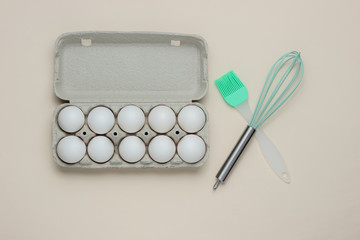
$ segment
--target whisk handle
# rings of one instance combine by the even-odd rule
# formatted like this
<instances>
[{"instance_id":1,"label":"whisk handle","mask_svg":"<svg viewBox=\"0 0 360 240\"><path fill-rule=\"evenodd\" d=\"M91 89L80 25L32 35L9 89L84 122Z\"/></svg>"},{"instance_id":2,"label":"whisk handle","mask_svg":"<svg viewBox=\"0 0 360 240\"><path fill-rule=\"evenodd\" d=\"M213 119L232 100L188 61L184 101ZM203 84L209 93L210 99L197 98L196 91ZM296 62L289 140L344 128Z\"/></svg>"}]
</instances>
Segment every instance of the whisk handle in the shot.
<instances>
[{"instance_id":1,"label":"whisk handle","mask_svg":"<svg viewBox=\"0 0 360 240\"><path fill-rule=\"evenodd\" d=\"M247 127L240 138L230 154L227 159L224 163L221 168L218 172L216 176L218 182L224 182L227 177L243 151L256 130L253 128L249 126L247 126Z\"/></svg>"}]
</instances>

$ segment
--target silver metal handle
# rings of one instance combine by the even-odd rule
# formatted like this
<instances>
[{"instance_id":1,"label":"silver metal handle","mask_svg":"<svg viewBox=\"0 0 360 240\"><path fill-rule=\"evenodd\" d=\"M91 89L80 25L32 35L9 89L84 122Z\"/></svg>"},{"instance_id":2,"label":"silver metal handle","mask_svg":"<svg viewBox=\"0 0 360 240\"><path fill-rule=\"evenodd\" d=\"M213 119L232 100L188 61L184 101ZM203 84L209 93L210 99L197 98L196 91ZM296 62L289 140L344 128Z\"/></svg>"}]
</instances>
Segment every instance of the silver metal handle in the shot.
<instances>
[{"instance_id":1,"label":"silver metal handle","mask_svg":"<svg viewBox=\"0 0 360 240\"><path fill-rule=\"evenodd\" d=\"M257 130L249 126L247 126L247 127L240 138L230 154L218 172L216 176L217 180L213 188L214 188L214 191L218 186L220 182L224 182L235 164L249 141L255 132Z\"/></svg>"}]
</instances>

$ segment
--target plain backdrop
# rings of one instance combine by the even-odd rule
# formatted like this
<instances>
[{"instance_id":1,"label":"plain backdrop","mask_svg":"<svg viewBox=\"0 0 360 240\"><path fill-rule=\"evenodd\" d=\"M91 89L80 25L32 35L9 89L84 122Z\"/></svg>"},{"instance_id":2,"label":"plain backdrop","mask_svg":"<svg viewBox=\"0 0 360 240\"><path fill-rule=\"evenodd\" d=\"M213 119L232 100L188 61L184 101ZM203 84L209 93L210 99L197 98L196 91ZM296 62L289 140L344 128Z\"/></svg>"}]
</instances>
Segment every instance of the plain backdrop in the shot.
<instances>
[{"instance_id":1,"label":"plain backdrop","mask_svg":"<svg viewBox=\"0 0 360 240\"><path fill-rule=\"evenodd\" d=\"M129 1L100 1L84 0L40 1L0 0L0 239L191 239L232 239L353 240L360 239L360 126L360 81L359 77L360 51L360 1L341 0L335 1L290 1L286 0L258 1L196 1L192 0L162 1L133 0ZM155 169L137 170L121 169L99 170L64 169L56 165L52 158L51 147L51 129L53 109L62 102L53 93L54 57L54 41L61 33L84 30L177 32L201 35L208 41L209 91L201 101L210 114L210 157L203 167L196 169ZM246 125L239 113L224 103L213 81L231 69L235 71L248 88L250 105L253 109L270 66L283 54L292 50L301 51L305 67L305 75L301 87L288 103L265 124L263 129L279 148L286 162L292 178L292 184L285 184L273 173L262 156L258 145L253 141L228 179L216 192L211 191L216 173Z\"/></svg>"}]
</instances>

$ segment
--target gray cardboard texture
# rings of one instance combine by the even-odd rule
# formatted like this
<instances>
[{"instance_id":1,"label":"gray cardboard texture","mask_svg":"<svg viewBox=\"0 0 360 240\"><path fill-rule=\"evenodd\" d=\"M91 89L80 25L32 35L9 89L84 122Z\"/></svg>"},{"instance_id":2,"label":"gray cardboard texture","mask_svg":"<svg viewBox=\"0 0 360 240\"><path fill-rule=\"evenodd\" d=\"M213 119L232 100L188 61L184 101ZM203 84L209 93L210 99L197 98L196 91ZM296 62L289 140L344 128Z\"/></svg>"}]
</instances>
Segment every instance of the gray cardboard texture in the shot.
<instances>
[{"instance_id":1,"label":"gray cardboard texture","mask_svg":"<svg viewBox=\"0 0 360 240\"><path fill-rule=\"evenodd\" d=\"M208 114L206 110L201 104L192 101L201 99L206 93L208 85L207 74L207 46L205 40L197 36L168 33L118 32L77 32L62 34L56 42L55 72L54 89L57 96L70 102L57 107L53 116L53 141L52 145L54 160L61 166L67 167L100 168L112 167L123 168L145 168L150 167L163 168L196 167L203 165L209 155L208 126ZM152 160L147 151L143 159L135 163L128 163L121 159L118 152L118 146L122 139L129 135L135 135L141 138L147 146L153 137L160 135L151 129L147 121L147 115L152 108L159 105L168 105L177 115L182 108L192 103L202 108L206 116L205 126L196 134L202 138L206 145L206 154L199 162L191 164L185 162L176 154L172 160L162 165ZM93 161L86 155L80 162L73 164L68 164L60 160L56 151L57 144L64 136L75 135L79 137L87 144L96 134L92 132L86 124L77 132L72 134L62 131L57 122L57 117L60 110L69 105L77 106L82 110L86 117L91 109L97 106L104 106L109 108L116 118L121 108L130 104L136 105L144 111L146 118L145 126L135 134L124 133L116 122L111 131L105 134L114 144L115 148L114 156L108 162L100 164ZM177 144L187 133L176 123L175 127L166 134Z\"/></svg>"},{"instance_id":2,"label":"gray cardboard texture","mask_svg":"<svg viewBox=\"0 0 360 240\"><path fill-rule=\"evenodd\" d=\"M201 99L206 93L208 84L207 77L207 48L206 43L201 37L190 35L155 33L144 33L96 32L65 33L59 37L56 43L55 74L55 82L54 86L56 95L60 98L72 102L160 102L188 102Z\"/></svg>"}]
</instances>

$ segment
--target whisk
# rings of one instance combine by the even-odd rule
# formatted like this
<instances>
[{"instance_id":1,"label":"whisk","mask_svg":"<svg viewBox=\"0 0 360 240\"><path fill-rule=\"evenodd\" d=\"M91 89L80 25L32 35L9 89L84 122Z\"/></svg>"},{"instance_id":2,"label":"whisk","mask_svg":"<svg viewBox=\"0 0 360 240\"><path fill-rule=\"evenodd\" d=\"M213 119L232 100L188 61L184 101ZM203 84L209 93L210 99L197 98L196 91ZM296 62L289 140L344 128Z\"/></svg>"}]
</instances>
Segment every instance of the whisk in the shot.
<instances>
[{"instance_id":1,"label":"whisk","mask_svg":"<svg viewBox=\"0 0 360 240\"><path fill-rule=\"evenodd\" d=\"M282 55L274 64L271 68L268 74L260 95L250 122L230 154L216 175L217 180L213 188L215 190L221 182L224 182L246 146L258 127L259 127L282 106L293 93L299 85L303 77L304 69L302 61L299 52L293 51ZM280 79L276 77L281 75ZM277 84L273 83L277 81Z\"/></svg>"}]
</instances>

